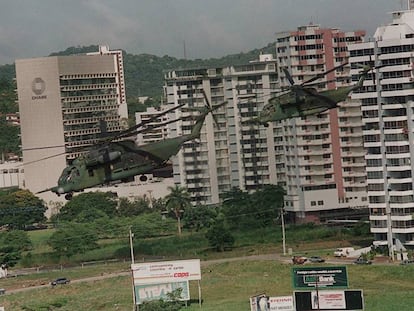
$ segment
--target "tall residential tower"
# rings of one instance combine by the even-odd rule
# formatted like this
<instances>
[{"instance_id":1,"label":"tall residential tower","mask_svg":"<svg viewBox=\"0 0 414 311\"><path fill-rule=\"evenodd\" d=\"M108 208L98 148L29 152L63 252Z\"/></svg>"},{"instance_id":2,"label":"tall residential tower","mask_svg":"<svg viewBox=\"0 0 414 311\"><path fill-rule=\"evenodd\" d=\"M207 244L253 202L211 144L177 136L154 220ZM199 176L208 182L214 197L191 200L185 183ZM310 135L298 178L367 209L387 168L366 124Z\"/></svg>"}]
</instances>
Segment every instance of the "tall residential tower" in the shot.
<instances>
[{"instance_id":1,"label":"tall residential tower","mask_svg":"<svg viewBox=\"0 0 414 311\"><path fill-rule=\"evenodd\" d=\"M355 80L361 67L356 64L373 65L378 66L373 75L365 81L363 89L351 97L362 102L364 145L366 150L367 176L371 229L374 234L376 244L383 244L394 245L393 239L397 239L407 246L414 247L414 116L414 10L392 12L393 21L388 25L377 28L373 41L350 46L350 53L351 73Z\"/></svg>"},{"instance_id":2,"label":"tall residential tower","mask_svg":"<svg viewBox=\"0 0 414 311\"><path fill-rule=\"evenodd\" d=\"M283 145L285 152L286 188L287 194L284 208L299 221L322 221L326 219L352 217L367 209L365 161L362 140L362 123L360 102L348 100L340 104L340 108L332 109L319 115L315 115L274 123L274 127L283 131ZM321 77L313 87L319 90L328 90L350 85L349 65L346 65L349 55L348 48L354 44L363 41L365 31L344 32L337 29L321 28L317 25L300 26L296 31L281 32L277 34L276 50L281 87L286 87L290 85L282 70L288 70L296 84L300 84L341 64L345 65Z\"/></svg>"}]
</instances>

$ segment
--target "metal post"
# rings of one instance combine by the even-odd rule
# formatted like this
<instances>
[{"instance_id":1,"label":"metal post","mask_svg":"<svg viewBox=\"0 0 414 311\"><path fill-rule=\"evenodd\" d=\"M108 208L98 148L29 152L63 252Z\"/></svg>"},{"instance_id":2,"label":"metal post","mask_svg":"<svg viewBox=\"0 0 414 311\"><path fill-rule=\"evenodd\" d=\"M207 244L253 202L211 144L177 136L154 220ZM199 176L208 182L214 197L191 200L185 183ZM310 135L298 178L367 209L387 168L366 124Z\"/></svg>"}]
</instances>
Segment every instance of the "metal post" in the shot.
<instances>
[{"instance_id":1,"label":"metal post","mask_svg":"<svg viewBox=\"0 0 414 311\"><path fill-rule=\"evenodd\" d=\"M199 304L200 309L202 306L201 289L200 280L198 280L198 288Z\"/></svg>"}]
</instances>

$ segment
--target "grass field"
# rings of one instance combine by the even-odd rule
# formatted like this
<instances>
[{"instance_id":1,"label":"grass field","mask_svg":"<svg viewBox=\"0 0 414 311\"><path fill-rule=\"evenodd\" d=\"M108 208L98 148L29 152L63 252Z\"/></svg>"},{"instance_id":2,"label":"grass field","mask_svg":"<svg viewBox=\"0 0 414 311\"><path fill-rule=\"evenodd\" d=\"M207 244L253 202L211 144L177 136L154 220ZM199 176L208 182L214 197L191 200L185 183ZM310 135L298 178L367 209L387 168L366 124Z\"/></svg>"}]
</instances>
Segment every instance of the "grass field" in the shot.
<instances>
[{"instance_id":1,"label":"grass field","mask_svg":"<svg viewBox=\"0 0 414 311\"><path fill-rule=\"evenodd\" d=\"M201 285L203 302L202 311L249 311L249 296L264 292L271 296L291 295L293 291L291 273L292 265L271 261L237 261L217 264L203 264ZM75 310L132 310L132 299L131 278L127 276L117 276L110 279L81 283L74 283L54 288L49 287L11 294L0 297L0 306L4 306L7 311L11 310L16 311L23 310L27 311L56 310L64 311ZM414 266L384 265L375 265L369 266L362 266L348 265L349 288L354 289L361 289L365 292L365 311L390 311L411 310L414 303L414 283L412 279L414 272ZM73 280L80 277L99 274L99 266L95 268L67 270L65 275ZM192 303L185 310L192 311L199 310L197 282L190 282ZM59 274L38 275L44 280L54 277ZM5 287L12 280L0 280L0 287ZM112 269L125 269L123 265Z\"/></svg>"}]
</instances>

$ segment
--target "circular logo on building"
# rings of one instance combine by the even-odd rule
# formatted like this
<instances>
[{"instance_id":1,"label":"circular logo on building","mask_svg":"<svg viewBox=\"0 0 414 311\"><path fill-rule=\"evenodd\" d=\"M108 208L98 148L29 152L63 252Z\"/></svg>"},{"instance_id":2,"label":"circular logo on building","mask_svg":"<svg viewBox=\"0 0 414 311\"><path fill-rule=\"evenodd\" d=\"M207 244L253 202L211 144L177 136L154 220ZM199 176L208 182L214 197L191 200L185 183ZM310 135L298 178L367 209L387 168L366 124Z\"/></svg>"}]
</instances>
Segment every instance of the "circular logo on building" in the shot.
<instances>
[{"instance_id":1,"label":"circular logo on building","mask_svg":"<svg viewBox=\"0 0 414 311\"><path fill-rule=\"evenodd\" d=\"M32 90L36 95L40 95L45 91L45 87L46 87L45 83L43 79L39 77L36 77L32 82Z\"/></svg>"}]
</instances>

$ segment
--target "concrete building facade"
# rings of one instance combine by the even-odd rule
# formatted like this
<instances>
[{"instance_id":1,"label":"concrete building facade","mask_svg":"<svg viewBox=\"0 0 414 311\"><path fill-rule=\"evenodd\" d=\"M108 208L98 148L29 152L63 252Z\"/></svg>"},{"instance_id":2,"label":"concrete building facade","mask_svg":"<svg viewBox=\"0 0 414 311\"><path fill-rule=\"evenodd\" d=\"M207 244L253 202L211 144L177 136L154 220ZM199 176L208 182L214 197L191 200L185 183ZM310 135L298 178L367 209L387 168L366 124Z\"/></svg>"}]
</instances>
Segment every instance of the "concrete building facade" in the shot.
<instances>
[{"instance_id":1,"label":"concrete building facade","mask_svg":"<svg viewBox=\"0 0 414 311\"><path fill-rule=\"evenodd\" d=\"M83 152L82 148L92 145L102 136L104 129L100 126L101 120L106 122L106 132L119 131L127 118L127 110L124 91L123 70L120 62L119 53L112 53L103 48L99 53L92 55L59 56L16 60L16 74L21 130L21 134L26 188L34 192L55 186L61 172L68 162L76 158Z\"/></svg>"},{"instance_id":2,"label":"concrete building facade","mask_svg":"<svg viewBox=\"0 0 414 311\"><path fill-rule=\"evenodd\" d=\"M284 207L298 222L321 221L332 218L346 219L359 216L359 211L365 212L368 205L366 192L365 153L362 140L362 123L360 102L349 100L340 104L340 108L332 109L324 113L274 123L274 128L281 132L284 157L285 178L287 194ZM365 31L344 32L337 29L321 28L317 25L300 26L296 31L281 32L276 35L276 53L281 87L289 87L290 83L284 73L284 69L288 70L296 84L300 84L335 67L348 62L348 46L364 40ZM345 65L321 77L313 87L320 91L350 85L349 65Z\"/></svg>"},{"instance_id":3,"label":"concrete building facade","mask_svg":"<svg viewBox=\"0 0 414 311\"><path fill-rule=\"evenodd\" d=\"M194 203L211 204L216 204L220 202L222 194L234 187L249 191L256 189L265 184L276 183L276 172L272 164L274 160L269 161L269 152L273 155L273 140L266 137L266 128L257 126L243 125L243 121L253 118L276 90L277 77L275 60L269 55L262 55L259 60L245 65L217 68L186 70L176 70L167 73L165 77L165 95L169 106L185 103L183 108L174 112L174 118L186 116L185 107L203 107L206 103L202 90L206 93L207 101L213 106L227 100L227 104L215 112L215 120L210 116L206 117L205 125L202 131L200 140L187 143L173 160L174 177L175 183L186 187L191 195ZM181 121L171 125L171 136L187 134L191 129L193 121Z\"/></svg>"},{"instance_id":4,"label":"concrete building facade","mask_svg":"<svg viewBox=\"0 0 414 311\"><path fill-rule=\"evenodd\" d=\"M374 235L375 244L393 245L396 238L404 245L413 248L414 244L414 165L414 90L413 86L414 76L414 10L392 12L392 21L389 25L378 27L375 33L373 41L354 45L350 47L350 55L351 73L355 80L360 69L360 64L367 65L374 65L378 67L364 83L364 88L359 92L353 94L353 98L362 102L364 144L366 151L367 177L371 231Z\"/></svg>"}]
</instances>

